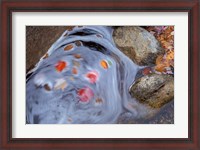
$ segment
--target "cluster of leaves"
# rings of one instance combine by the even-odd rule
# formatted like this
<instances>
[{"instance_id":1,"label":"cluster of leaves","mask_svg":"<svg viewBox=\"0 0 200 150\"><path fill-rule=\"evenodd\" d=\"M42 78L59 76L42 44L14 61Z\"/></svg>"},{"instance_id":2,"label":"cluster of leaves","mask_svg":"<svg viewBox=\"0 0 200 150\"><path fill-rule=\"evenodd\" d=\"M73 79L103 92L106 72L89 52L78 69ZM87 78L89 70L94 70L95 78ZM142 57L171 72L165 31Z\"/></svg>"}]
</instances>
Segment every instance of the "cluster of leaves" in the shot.
<instances>
[{"instance_id":1,"label":"cluster of leaves","mask_svg":"<svg viewBox=\"0 0 200 150\"><path fill-rule=\"evenodd\" d=\"M145 28L147 29L147 30L156 37L156 38L161 44L161 45L165 50L165 54L163 55L159 55L156 60L156 64L155 68L154 68L156 72L164 74L174 74L174 26L149 26Z\"/></svg>"}]
</instances>

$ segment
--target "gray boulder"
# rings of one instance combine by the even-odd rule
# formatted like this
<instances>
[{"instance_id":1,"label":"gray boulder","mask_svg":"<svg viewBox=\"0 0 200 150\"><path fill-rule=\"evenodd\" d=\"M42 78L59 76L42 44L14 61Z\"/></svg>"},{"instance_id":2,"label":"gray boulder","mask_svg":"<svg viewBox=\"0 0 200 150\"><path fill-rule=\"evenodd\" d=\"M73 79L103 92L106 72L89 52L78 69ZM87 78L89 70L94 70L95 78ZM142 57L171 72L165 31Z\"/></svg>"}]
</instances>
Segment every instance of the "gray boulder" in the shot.
<instances>
[{"instance_id":1,"label":"gray boulder","mask_svg":"<svg viewBox=\"0 0 200 150\"><path fill-rule=\"evenodd\" d=\"M150 74L137 79L130 89L130 93L132 97L133 97L142 103L148 104L150 106L154 108L159 108L170 101L173 100L174 94L174 79L172 76L168 75L160 74L162 75L156 74Z\"/></svg>"},{"instance_id":2,"label":"gray boulder","mask_svg":"<svg viewBox=\"0 0 200 150\"><path fill-rule=\"evenodd\" d=\"M164 50L154 36L144 29L140 27L136 26L125 26L123 27L116 27L113 32L113 38L115 43L118 48L134 62L139 65L146 65L155 64L155 59L156 61L157 56L164 53Z\"/></svg>"}]
</instances>

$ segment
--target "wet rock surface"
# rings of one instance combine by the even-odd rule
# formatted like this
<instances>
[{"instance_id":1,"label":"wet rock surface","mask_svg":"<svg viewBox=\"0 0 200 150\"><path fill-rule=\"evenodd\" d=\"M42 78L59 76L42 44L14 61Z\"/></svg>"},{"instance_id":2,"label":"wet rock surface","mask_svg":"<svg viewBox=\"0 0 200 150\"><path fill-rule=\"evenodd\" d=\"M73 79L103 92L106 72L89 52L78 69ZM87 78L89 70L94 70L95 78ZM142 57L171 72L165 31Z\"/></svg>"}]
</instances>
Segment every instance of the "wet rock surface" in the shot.
<instances>
[{"instance_id":1,"label":"wet rock surface","mask_svg":"<svg viewBox=\"0 0 200 150\"><path fill-rule=\"evenodd\" d=\"M174 102L172 99L172 101L163 106L160 110L155 116L144 121L143 123L154 124L174 124Z\"/></svg>"},{"instance_id":2,"label":"wet rock surface","mask_svg":"<svg viewBox=\"0 0 200 150\"><path fill-rule=\"evenodd\" d=\"M174 79L173 77L169 75L159 74L150 74L145 76L144 76L135 81L135 82L130 89L130 92L131 96L135 98L142 103L148 104L150 106L154 108L159 108L173 99L174 95Z\"/></svg>"},{"instance_id":3,"label":"wet rock surface","mask_svg":"<svg viewBox=\"0 0 200 150\"><path fill-rule=\"evenodd\" d=\"M147 111L149 112L149 116L145 117L147 118L139 119L135 119L133 115L129 112L125 112L122 114L121 115L118 120L118 123L123 124L173 124L174 122L174 102L172 99L172 101L164 105L162 108L155 110L150 109L147 107L145 108L150 110Z\"/></svg>"},{"instance_id":4,"label":"wet rock surface","mask_svg":"<svg viewBox=\"0 0 200 150\"><path fill-rule=\"evenodd\" d=\"M163 48L161 47L159 42L158 42L154 36L144 29L140 27L135 26L129 27L131 26L126 26L124 27L117 27L114 29L113 36L114 41L118 48L132 60L137 64L140 65L144 65L155 64L155 61L158 55L163 54L164 52Z\"/></svg>"}]
</instances>

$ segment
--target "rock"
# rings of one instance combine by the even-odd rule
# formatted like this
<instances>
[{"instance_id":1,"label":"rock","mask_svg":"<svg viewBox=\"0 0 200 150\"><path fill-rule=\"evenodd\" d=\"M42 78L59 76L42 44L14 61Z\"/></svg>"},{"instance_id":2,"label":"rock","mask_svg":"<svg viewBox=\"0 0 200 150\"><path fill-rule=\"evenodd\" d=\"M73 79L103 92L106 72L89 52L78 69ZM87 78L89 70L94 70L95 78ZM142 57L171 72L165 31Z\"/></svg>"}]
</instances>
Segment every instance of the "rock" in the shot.
<instances>
[{"instance_id":1,"label":"rock","mask_svg":"<svg viewBox=\"0 0 200 150\"><path fill-rule=\"evenodd\" d=\"M174 124L174 102L173 100L161 108L160 112L152 118L149 118L151 119L145 121L144 123L149 124Z\"/></svg>"},{"instance_id":2,"label":"rock","mask_svg":"<svg viewBox=\"0 0 200 150\"><path fill-rule=\"evenodd\" d=\"M148 106L144 105L143 110L147 115L144 115L144 117L140 117L138 118L133 114L130 112L126 111L121 114L118 119L118 123L121 124L174 124L174 100L171 101L163 106L162 108L157 109L151 108ZM138 113L137 116L139 115Z\"/></svg>"},{"instance_id":3,"label":"rock","mask_svg":"<svg viewBox=\"0 0 200 150\"><path fill-rule=\"evenodd\" d=\"M27 72L32 69L43 55L45 55L45 54L50 47L61 35L65 30L68 30L68 27L62 26L27 26L26 29L26 72Z\"/></svg>"},{"instance_id":4,"label":"rock","mask_svg":"<svg viewBox=\"0 0 200 150\"><path fill-rule=\"evenodd\" d=\"M144 29L140 27L134 26L126 26L122 27L118 27L114 28L113 34L113 38L115 43L118 48L134 62L139 65L146 65L155 64L155 59L156 61L157 56L164 53L164 50L154 36Z\"/></svg>"},{"instance_id":5,"label":"rock","mask_svg":"<svg viewBox=\"0 0 200 150\"><path fill-rule=\"evenodd\" d=\"M135 98L142 103L148 104L150 106L154 108L159 108L173 99L174 95L174 79L172 76L168 75L160 74L162 75L156 74L150 74L137 79L136 81L132 86L130 89L130 92L131 96Z\"/></svg>"}]
</instances>

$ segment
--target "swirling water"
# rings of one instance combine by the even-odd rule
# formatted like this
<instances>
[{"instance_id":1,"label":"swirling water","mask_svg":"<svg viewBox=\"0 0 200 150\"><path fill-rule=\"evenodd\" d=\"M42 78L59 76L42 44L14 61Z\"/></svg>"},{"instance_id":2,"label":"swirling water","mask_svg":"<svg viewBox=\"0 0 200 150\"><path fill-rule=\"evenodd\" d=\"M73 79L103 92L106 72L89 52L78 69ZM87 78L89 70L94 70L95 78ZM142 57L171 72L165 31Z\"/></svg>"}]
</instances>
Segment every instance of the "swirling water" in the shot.
<instances>
[{"instance_id":1,"label":"swirling water","mask_svg":"<svg viewBox=\"0 0 200 150\"><path fill-rule=\"evenodd\" d=\"M129 93L129 88L134 81L136 74L140 67L135 64L116 47L113 41L112 36L113 29L111 27L101 26L77 26L69 31L66 30L62 35L51 47L45 56L41 59L33 70L27 74L26 87L26 117L27 123L34 124L40 123L41 124L66 124L70 123L75 124L104 124L117 123L119 116L126 110L136 118L144 117L147 113L144 107L133 99Z\"/></svg>"}]
</instances>

